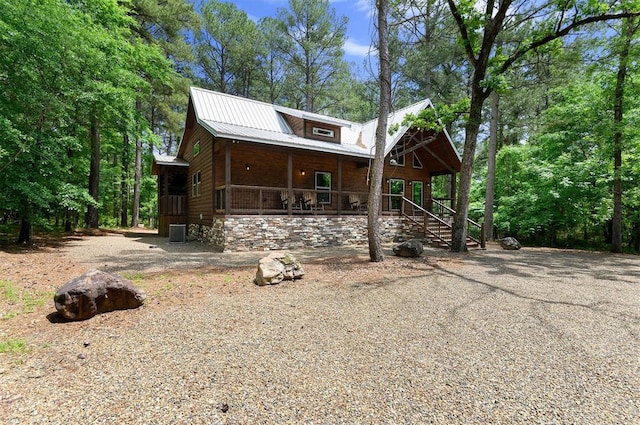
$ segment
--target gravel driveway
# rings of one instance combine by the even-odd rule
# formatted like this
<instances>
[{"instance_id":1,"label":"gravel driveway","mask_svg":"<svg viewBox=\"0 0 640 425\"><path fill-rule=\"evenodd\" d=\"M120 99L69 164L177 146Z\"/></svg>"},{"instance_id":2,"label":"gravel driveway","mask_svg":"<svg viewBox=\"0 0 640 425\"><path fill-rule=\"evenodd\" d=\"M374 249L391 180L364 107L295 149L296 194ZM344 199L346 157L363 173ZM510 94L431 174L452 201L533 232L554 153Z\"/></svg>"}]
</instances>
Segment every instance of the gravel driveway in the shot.
<instances>
[{"instance_id":1,"label":"gravel driveway","mask_svg":"<svg viewBox=\"0 0 640 425\"><path fill-rule=\"evenodd\" d=\"M11 424L89 424L100 423L153 424L573 424L640 424L640 258L635 256L525 248L515 253L494 248L462 255L427 249L433 268L415 260L406 260L408 273L399 278L396 269L381 273L379 279L364 283L343 278L339 266L322 278L261 288L249 284L241 291L211 290L193 302L170 302L102 315L85 322L49 324L42 337L48 355L29 357L21 364L0 363L0 422ZM99 247L80 240L66 253L113 271L160 271L180 267L192 269L209 265L240 266L252 264L265 253L223 254L203 251L199 246L169 246L149 236L131 237L113 236L113 240L101 238ZM321 264L324 254L366 255L366 247L294 252L301 259Z\"/></svg>"}]
</instances>

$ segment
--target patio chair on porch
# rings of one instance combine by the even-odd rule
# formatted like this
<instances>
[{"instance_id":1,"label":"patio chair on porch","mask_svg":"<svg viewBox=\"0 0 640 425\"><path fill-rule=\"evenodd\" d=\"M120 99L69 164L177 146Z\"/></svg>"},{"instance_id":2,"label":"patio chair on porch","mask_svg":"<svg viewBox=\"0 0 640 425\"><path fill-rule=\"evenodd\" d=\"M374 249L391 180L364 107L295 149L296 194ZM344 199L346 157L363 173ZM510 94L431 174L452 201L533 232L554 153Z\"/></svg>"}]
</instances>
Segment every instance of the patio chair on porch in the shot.
<instances>
[{"instance_id":1,"label":"patio chair on porch","mask_svg":"<svg viewBox=\"0 0 640 425\"><path fill-rule=\"evenodd\" d=\"M350 194L349 197L349 203L351 207L352 211L353 210L359 211L361 209L362 205L359 195L355 194Z\"/></svg>"},{"instance_id":2,"label":"patio chair on porch","mask_svg":"<svg viewBox=\"0 0 640 425\"><path fill-rule=\"evenodd\" d=\"M301 210L302 208L302 200L298 200L298 196L294 195L289 196L289 192L286 190L282 190L280 194L281 201L282 203L283 209L287 209L289 201L291 201L292 209L295 210Z\"/></svg>"},{"instance_id":3,"label":"patio chair on porch","mask_svg":"<svg viewBox=\"0 0 640 425\"><path fill-rule=\"evenodd\" d=\"M280 194L280 196L282 204L283 209L287 209L288 205L289 200L290 202L289 192L286 190L282 190Z\"/></svg>"},{"instance_id":4,"label":"patio chair on porch","mask_svg":"<svg viewBox=\"0 0 640 425\"><path fill-rule=\"evenodd\" d=\"M324 209L324 205L322 204L318 204L317 200L317 196L315 192L313 191L304 191L303 194L303 199L305 208L307 208L313 211L317 211L318 209L319 208Z\"/></svg>"}]
</instances>

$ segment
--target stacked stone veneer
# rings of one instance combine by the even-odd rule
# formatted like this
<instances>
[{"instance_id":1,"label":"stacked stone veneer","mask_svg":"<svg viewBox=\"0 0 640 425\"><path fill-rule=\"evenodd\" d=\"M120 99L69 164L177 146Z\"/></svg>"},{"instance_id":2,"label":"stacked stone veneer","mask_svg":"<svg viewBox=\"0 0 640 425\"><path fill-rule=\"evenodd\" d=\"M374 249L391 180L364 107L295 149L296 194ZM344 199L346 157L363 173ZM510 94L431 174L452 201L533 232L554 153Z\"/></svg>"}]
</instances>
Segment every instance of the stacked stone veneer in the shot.
<instances>
[{"instance_id":1,"label":"stacked stone veneer","mask_svg":"<svg viewBox=\"0 0 640 425\"><path fill-rule=\"evenodd\" d=\"M367 244L367 216L306 216L302 217L290 216L244 216L223 216L214 218L212 226L202 225L201 238L202 242L211 244L222 251L271 250L334 246L353 244ZM380 220L380 233L382 242L391 242L397 238L408 239L422 235L420 227L399 216L391 217L382 216ZM199 225L189 225L189 239L193 240L198 238Z\"/></svg>"}]
</instances>

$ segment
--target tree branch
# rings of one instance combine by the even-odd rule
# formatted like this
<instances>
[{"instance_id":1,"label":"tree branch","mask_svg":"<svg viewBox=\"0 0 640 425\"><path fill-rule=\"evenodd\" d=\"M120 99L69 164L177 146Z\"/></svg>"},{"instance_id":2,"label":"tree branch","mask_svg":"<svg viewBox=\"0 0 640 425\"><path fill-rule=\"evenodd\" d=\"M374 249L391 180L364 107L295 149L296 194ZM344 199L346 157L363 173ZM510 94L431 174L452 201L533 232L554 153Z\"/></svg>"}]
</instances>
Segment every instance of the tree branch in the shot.
<instances>
[{"instance_id":1,"label":"tree branch","mask_svg":"<svg viewBox=\"0 0 640 425\"><path fill-rule=\"evenodd\" d=\"M453 0L447 0L449 7L460 32L468 58L474 68L476 67L477 61L473 51L470 40L466 25L458 9Z\"/></svg>"},{"instance_id":2,"label":"tree branch","mask_svg":"<svg viewBox=\"0 0 640 425\"><path fill-rule=\"evenodd\" d=\"M640 16L640 12L626 12L622 13L598 15L589 17L573 22L564 28L560 29L553 33L534 41L528 45L519 50L516 50L504 63L500 68L499 73L501 74L507 71L513 64L515 62L527 53L540 47L552 41L565 36L573 30L585 25L592 23L631 17Z\"/></svg>"}]
</instances>

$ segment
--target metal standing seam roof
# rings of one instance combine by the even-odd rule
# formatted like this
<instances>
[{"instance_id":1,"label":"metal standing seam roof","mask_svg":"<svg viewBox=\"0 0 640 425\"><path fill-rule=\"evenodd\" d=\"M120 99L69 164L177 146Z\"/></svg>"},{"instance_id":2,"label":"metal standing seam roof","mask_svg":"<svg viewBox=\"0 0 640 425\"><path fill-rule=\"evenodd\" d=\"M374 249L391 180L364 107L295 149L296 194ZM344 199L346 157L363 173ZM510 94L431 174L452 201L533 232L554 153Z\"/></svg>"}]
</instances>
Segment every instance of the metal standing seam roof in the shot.
<instances>
[{"instance_id":1,"label":"metal standing seam roof","mask_svg":"<svg viewBox=\"0 0 640 425\"><path fill-rule=\"evenodd\" d=\"M364 123L358 123L322 115L279 106L195 87L191 87L190 94L193 104L196 121L217 137L227 138L301 149L369 158L375 154L375 133L377 125L377 119ZM314 140L300 137L294 134L282 114L286 114L304 119L333 125L341 127L341 140L339 144ZM393 112L389 116L387 128L396 124L400 124L405 115L409 113L417 114L421 110L433 105L427 99ZM388 154L408 129L405 125L392 135L386 134L385 155ZM459 159L460 157L449 136L445 131L446 137Z\"/></svg>"},{"instance_id":2,"label":"metal standing seam roof","mask_svg":"<svg viewBox=\"0 0 640 425\"><path fill-rule=\"evenodd\" d=\"M154 161L159 165L180 166L184 167L188 167L189 163L185 160L180 158L176 158L175 156L161 155L154 153Z\"/></svg>"}]
</instances>

